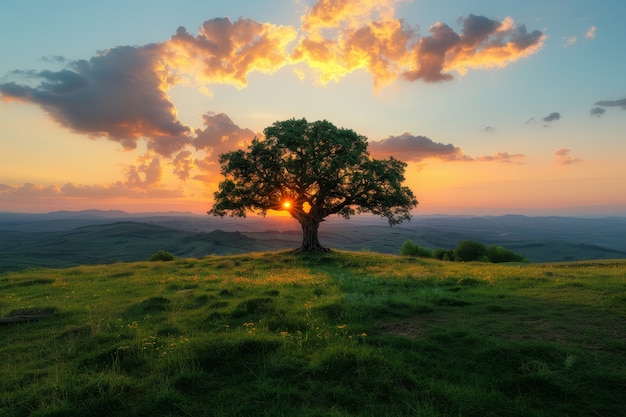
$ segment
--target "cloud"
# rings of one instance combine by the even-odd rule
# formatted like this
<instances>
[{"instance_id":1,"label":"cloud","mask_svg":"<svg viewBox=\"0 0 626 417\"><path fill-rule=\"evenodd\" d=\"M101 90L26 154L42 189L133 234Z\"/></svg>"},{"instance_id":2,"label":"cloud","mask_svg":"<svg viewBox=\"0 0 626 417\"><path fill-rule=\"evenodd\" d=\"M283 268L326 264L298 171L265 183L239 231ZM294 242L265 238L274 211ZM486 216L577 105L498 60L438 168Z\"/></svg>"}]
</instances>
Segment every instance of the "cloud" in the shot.
<instances>
[{"instance_id":1,"label":"cloud","mask_svg":"<svg viewBox=\"0 0 626 417\"><path fill-rule=\"evenodd\" d=\"M573 157L569 154L571 153L570 149L562 148L555 152L556 162L557 164L562 166L569 165L582 162L582 159L575 157Z\"/></svg>"},{"instance_id":2,"label":"cloud","mask_svg":"<svg viewBox=\"0 0 626 417\"><path fill-rule=\"evenodd\" d=\"M42 197L50 197L58 195L61 189L57 186L50 186L38 185L30 183L24 183L23 185L17 186L6 184L0 184L0 196L6 196L8 201L13 198L26 197L36 195Z\"/></svg>"},{"instance_id":3,"label":"cloud","mask_svg":"<svg viewBox=\"0 0 626 417\"><path fill-rule=\"evenodd\" d=\"M565 47L569 47L575 45L577 42L577 37L575 36L571 36L569 37L563 37L563 46Z\"/></svg>"},{"instance_id":4,"label":"cloud","mask_svg":"<svg viewBox=\"0 0 626 417\"><path fill-rule=\"evenodd\" d=\"M481 16L471 14L466 18L460 20L464 28L460 34L455 33L449 26L443 23L437 23L429 29L431 35L421 38L413 51L413 63L414 69L407 71L402 76L411 81L421 79L428 82L433 82L449 80L453 78L449 71L455 71L462 75L471 69L485 69L502 68L522 58L532 55L542 48L546 38L542 32L536 30L529 33L524 25L516 26L511 18L507 18L500 22Z\"/></svg>"},{"instance_id":5,"label":"cloud","mask_svg":"<svg viewBox=\"0 0 626 417\"><path fill-rule=\"evenodd\" d=\"M26 183L19 186L4 184L0 184L0 198L10 200L11 202L37 200L45 201L60 198L100 199L123 198L137 199L156 198L183 198L183 193L180 189L170 190L162 183L163 173L160 157L148 153L137 157L137 163L123 167L123 173L124 179L110 184L99 184L89 185L70 183L60 186L48 186Z\"/></svg>"},{"instance_id":6,"label":"cloud","mask_svg":"<svg viewBox=\"0 0 626 417\"><path fill-rule=\"evenodd\" d=\"M540 121L535 116L531 117L527 120L525 122L526 125L530 125L537 124L541 122L544 122L543 127L550 127L550 123L560 120L562 116L559 112L553 112L540 119Z\"/></svg>"},{"instance_id":7,"label":"cloud","mask_svg":"<svg viewBox=\"0 0 626 417\"><path fill-rule=\"evenodd\" d=\"M595 106L606 107L620 107L624 110L626 110L626 98L621 98L623 99L613 100L602 100L595 103Z\"/></svg>"},{"instance_id":8,"label":"cloud","mask_svg":"<svg viewBox=\"0 0 626 417\"><path fill-rule=\"evenodd\" d=\"M126 168L126 185L133 188L146 189L152 188L154 186L160 184L163 172L159 158L146 153L146 154L138 158L139 164L137 165L131 165Z\"/></svg>"},{"instance_id":9,"label":"cloud","mask_svg":"<svg viewBox=\"0 0 626 417\"><path fill-rule=\"evenodd\" d=\"M607 110L601 107L594 107L590 110L590 114L595 117L601 117L606 111Z\"/></svg>"},{"instance_id":10,"label":"cloud","mask_svg":"<svg viewBox=\"0 0 626 417\"><path fill-rule=\"evenodd\" d=\"M72 131L92 137L105 137L122 145L124 149L134 149L141 138L152 140L151 147L165 156L186 142L186 137L190 129L177 120L175 107L164 92L173 80L162 70L160 61L161 47L157 45L147 45L142 47L123 46L104 51L88 60L72 61L67 68L59 71L14 71L12 75L20 77L25 83L19 84L12 82L0 84L0 92L4 100L15 100L37 104L57 122ZM40 82L33 87L27 83L33 80Z\"/></svg>"},{"instance_id":11,"label":"cloud","mask_svg":"<svg viewBox=\"0 0 626 417\"><path fill-rule=\"evenodd\" d=\"M225 17L205 21L194 36L181 26L168 41L140 46L120 46L99 52L88 60L68 60L62 57L53 57L48 61L66 66L60 71L13 71L9 75L18 80L0 83L1 99L37 104L62 126L90 137L103 137L118 143L126 150L135 149L141 140L146 140L148 149L160 155L172 157L193 141L191 128L178 121L177 111L166 92L177 83L191 83L206 91L211 83L228 83L240 88L247 85L247 76L253 71L271 73L287 65L296 66L303 63L319 73L321 82L336 80L358 69L367 69L372 75L376 89L398 79L434 82L453 79L452 70L464 75L469 69L502 67L540 50L546 37L539 31L527 32L524 25L516 26L509 17L500 22L472 14L458 21L462 28L460 35L444 23L432 25L429 36L420 36L416 28L394 17L394 7L400 0L320 0L301 18L301 28L263 23L244 18L233 21ZM289 45L297 39L297 43L291 51Z\"/></svg>"},{"instance_id":12,"label":"cloud","mask_svg":"<svg viewBox=\"0 0 626 417\"><path fill-rule=\"evenodd\" d=\"M38 185L27 183L17 186L5 184L0 184L0 197L5 198L15 204L20 202L29 203L39 200L41 205L45 206L46 203L55 199L65 199L69 198L76 199L91 199L96 200L100 199L123 198L137 199L156 198L167 198L171 199L182 198L183 194L181 190L174 190L163 188L139 189L133 187L129 187L125 182L120 181L112 184L82 185L71 183L67 183L62 186L50 186Z\"/></svg>"},{"instance_id":13,"label":"cloud","mask_svg":"<svg viewBox=\"0 0 626 417\"><path fill-rule=\"evenodd\" d=\"M165 58L171 70L178 74L191 76L201 85L208 83L228 83L240 87L246 86L248 73L255 70L267 73L272 73L289 62L289 55L286 49L287 45L296 38L297 33L294 28L287 26L279 26L268 23L259 23L251 19L241 18L233 22L228 18L217 18L204 22L199 29L198 35L194 36L183 27L179 27L175 35L164 46L166 51Z\"/></svg>"},{"instance_id":14,"label":"cloud","mask_svg":"<svg viewBox=\"0 0 626 417\"><path fill-rule=\"evenodd\" d=\"M9 75L20 80L0 84L0 93L3 99L37 104L57 122L72 131L92 137L103 137L119 143L126 150L136 149L139 140L146 139L148 149L160 155L171 157L193 141L199 140L190 136L192 130L177 119L177 111L167 94L169 88L191 76L194 82L224 82L239 86L245 85L248 73L253 70L272 72L288 61L285 46L295 35L295 29L258 23L248 19L240 19L233 23L228 19L214 19L204 22L196 38L181 27L169 42L138 47L122 46L100 52L89 60L70 61L59 58L54 60L66 63L66 68L59 71L14 71Z\"/></svg>"},{"instance_id":15,"label":"cloud","mask_svg":"<svg viewBox=\"0 0 626 417\"><path fill-rule=\"evenodd\" d=\"M564 36L562 39L563 43L563 47L567 48L568 47L572 46L578 43L578 38L575 34L574 36ZM588 28L586 32L584 34L585 39L590 40L591 40L595 39L596 35L596 27L592 25L592 26Z\"/></svg>"},{"instance_id":16,"label":"cloud","mask_svg":"<svg viewBox=\"0 0 626 417\"><path fill-rule=\"evenodd\" d=\"M555 121L557 121L561 119L561 114L558 112L552 112L547 116L541 119L545 122L548 123Z\"/></svg>"},{"instance_id":17,"label":"cloud","mask_svg":"<svg viewBox=\"0 0 626 417\"><path fill-rule=\"evenodd\" d=\"M174 168L174 173L179 179L183 181L190 177L190 172L193 167L193 155L191 151L187 150L184 150L178 153L171 163Z\"/></svg>"},{"instance_id":18,"label":"cloud","mask_svg":"<svg viewBox=\"0 0 626 417\"><path fill-rule=\"evenodd\" d=\"M462 75L471 69L487 69L500 68L540 51L547 37L539 31L528 32L524 25L516 26L511 18L507 18L500 22L485 17L471 14L466 18L458 21L462 26L462 33L457 33L447 24L438 22L431 26L427 36L420 36L416 28L410 26L404 20L395 18L393 6L398 1L346 0L319 0L302 19L304 36L300 38L293 55L294 62L304 62L317 71L321 82L337 81L347 74L358 69L366 69L372 74L376 89L399 78L411 81L439 82L453 79L452 70Z\"/></svg>"},{"instance_id":19,"label":"cloud","mask_svg":"<svg viewBox=\"0 0 626 417\"><path fill-rule=\"evenodd\" d=\"M398 159L408 162L418 162L427 158L434 158L447 161L468 159L460 148L450 144L437 143L425 136L415 136L407 132L398 136L391 136L386 139L378 141L370 141L368 147L371 155L375 158L385 158L392 156Z\"/></svg>"},{"instance_id":20,"label":"cloud","mask_svg":"<svg viewBox=\"0 0 626 417\"><path fill-rule=\"evenodd\" d=\"M96 200L99 199L124 198L136 199L159 198L175 199L184 197L182 191L162 188L146 189L138 189L130 187L122 181L117 183L102 185L79 185L72 183L68 183L61 187L56 197L66 197L90 199Z\"/></svg>"},{"instance_id":21,"label":"cloud","mask_svg":"<svg viewBox=\"0 0 626 417\"><path fill-rule=\"evenodd\" d=\"M590 110L590 115L598 118L602 116L606 113L606 108L615 107L619 107L623 110L626 110L626 97L621 99L613 100L604 100L598 101L594 103L594 107Z\"/></svg>"},{"instance_id":22,"label":"cloud","mask_svg":"<svg viewBox=\"0 0 626 417\"><path fill-rule=\"evenodd\" d=\"M318 73L320 82L324 84L330 81L338 81L351 72L360 69L367 69L373 77L376 89L396 79L404 66L408 64L408 47L415 38L415 30L402 20L395 18L393 6L398 0L319 0L302 18L302 35L293 51L292 60L295 64L303 62Z\"/></svg>"},{"instance_id":23,"label":"cloud","mask_svg":"<svg viewBox=\"0 0 626 417\"><path fill-rule=\"evenodd\" d=\"M232 121L230 117L223 113L206 112L202 117L204 127L195 130L195 138L192 143L197 150L204 149L216 157L223 153L237 149L247 147L255 136L255 134L252 130L245 128L241 128Z\"/></svg>"},{"instance_id":24,"label":"cloud","mask_svg":"<svg viewBox=\"0 0 626 417\"><path fill-rule=\"evenodd\" d=\"M387 158L391 156L406 162L419 162L428 158L432 158L447 161L475 161L490 162L494 161L507 163L518 162L525 157L521 154L510 154L506 152L500 152L490 156L485 156L474 158L464 154L461 148L457 147L452 144L446 144L435 142L430 138L423 136L415 136L407 132L398 136L391 136L386 139L378 141L369 141L368 148L371 155L375 158Z\"/></svg>"},{"instance_id":25,"label":"cloud","mask_svg":"<svg viewBox=\"0 0 626 417\"><path fill-rule=\"evenodd\" d=\"M481 156L474 159L478 161L489 162L495 161L497 162L522 164L525 157L523 154L510 154L507 152L500 152L493 155L487 156Z\"/></svg>"}]
</instances>

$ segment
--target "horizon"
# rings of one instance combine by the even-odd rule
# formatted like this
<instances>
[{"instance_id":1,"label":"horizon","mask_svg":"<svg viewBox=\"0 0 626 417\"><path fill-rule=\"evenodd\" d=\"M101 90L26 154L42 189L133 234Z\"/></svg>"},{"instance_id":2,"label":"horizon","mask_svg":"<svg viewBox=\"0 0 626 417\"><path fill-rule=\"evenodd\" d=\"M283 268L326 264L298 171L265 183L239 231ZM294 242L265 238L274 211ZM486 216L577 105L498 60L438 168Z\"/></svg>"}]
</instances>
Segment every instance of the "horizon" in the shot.
<instances>
[{"instance_id":1,"label":"horizon","mask_svg":"<svg viewBox=\"0 0 626 417\"><path fill-rule=\"evenodd\" d=\"M118 213L122 215L137 216L152 216L156 215L167 216L182 216L205 217L217 220L225 219L239 221L255 221L255 219L284 220L298 226L297 221L285 213L269 213L265 216L258 215L253 213L244 218L227 216L221 217L198 212L175 210L130 211L121 209L105 209L92 208L86 209L39 211L8 211L0 209L0 214L17 215L47 215L64 213L73 214L97 213L108 214ZM584 211L574 209L570 211L565 210L549 211L538 211L524 214L505 210L501 212L484 211L461 213L446 213L442 212L422 213L412 212L412 219L399 224L408 223L413 219L439 217L516 217L539 218L545 217L582 218L590 219L597 218L626 218L626 209L617 206L612 210L593 211L588 209ZM345 219L338 215L327 216L324 221L347 221L366 218L374 218L387 224L387 220L383 217L369 213L360 213Z\"/></svg>"},{"instance_id":2,"label":"horizon","mask_svg":"<svg viewBox=\"0 0 626 417\"><path fill-rule=\"evenodd\" d=\"M175 8L142 0L129 3L113 0L104 4L45 4L13 3L0 17L0 47L4 52L0 68L0 167L0 212L43 214L56 211L119 210L130 213L185 212L200 216L212 207L213 193L220 181L218 154L244 148L271 123L292 118L327 121L367 137L371 156L382 159L392 156L407 163L406 182L420 202L412 216L498 216L505 215L581 217L626 216L626 194L618 190L625 176L626 89L622 82L626 58L620 54L623 4L589 4L581 0L568 2L567 7L557 0L474 4L458 0L437 4L406 0L278 0L269 6L250 0L223 2L193 0Z\"/></svg>"}]
</instances>

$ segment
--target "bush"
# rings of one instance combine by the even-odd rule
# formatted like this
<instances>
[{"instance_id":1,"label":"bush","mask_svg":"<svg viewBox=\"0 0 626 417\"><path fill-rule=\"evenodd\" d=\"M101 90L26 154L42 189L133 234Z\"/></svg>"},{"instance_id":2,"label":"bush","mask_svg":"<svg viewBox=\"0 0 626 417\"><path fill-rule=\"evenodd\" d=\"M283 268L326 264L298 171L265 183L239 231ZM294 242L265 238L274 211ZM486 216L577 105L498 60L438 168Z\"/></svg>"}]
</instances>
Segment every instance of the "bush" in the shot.
<instances>
[{"instance_id":1,"label":"bush","mask_svg":"<svg viewBox=\"0 0 626 417\"><path fill-rule=\"evenodd\" d=\"M419 257L432 258L433 256L432 252L429 248L421 247L410 240L406 240L403 244L400 249L400 255L407 256Z\"/></svg>"},{"instance_id":2,"label":"bush","mask_svg":"<svg viewBox=\"0 0 626 417\"><path fill-rule=\"evenodd\" d=\"M449 249L445 249L439 248L435 250L433 256L437 259L447 261L454 259L454 251Z\"/></svg>"},{"instance_id":3,"label":"bush","mask_svg":"<svg viewBox=\"0 0 626 417\"><path fill-rule=\"evenodd\" d=\"M469 240L465 240L458 243L454 251L455 260L459 259L462 261L468 262L475 261L487 254L487 247L483 244L479 242Z\"/></svg>"},{"instance_id":4,"label":"bush","mask_svg":"<svg viewBox=\"0 0 626 417\"><path fill-rule=\"evenodd\" d=\"M512 251L511 251L499 246L492 245L487 248L486 256L494 263L507 262L527 262L525 257Z\"/></svg>"},{"instance_id":5,"label":"bush","mask_svg":"<svg viewBox=\"0 0 626 417\"><path fill-rule=\"evenodd\" d=\"M152 261L173 261L175 257L172 253L163 250L159 250L159 251L152 255L149 260Z\"/></svg>"}]
</instances>

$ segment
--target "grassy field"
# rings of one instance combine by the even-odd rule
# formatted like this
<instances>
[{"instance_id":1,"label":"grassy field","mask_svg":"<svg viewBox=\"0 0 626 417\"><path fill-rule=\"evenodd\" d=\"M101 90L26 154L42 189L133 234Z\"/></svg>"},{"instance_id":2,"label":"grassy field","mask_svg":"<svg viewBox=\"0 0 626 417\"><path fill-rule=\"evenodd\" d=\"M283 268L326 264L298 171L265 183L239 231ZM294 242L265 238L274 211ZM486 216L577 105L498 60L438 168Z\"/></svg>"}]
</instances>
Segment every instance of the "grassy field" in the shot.
<instances>
[{"instance_id":1,"label":"grassy field","mask_svg":"<svg viewBox=\"0 0 626 417\"><path fill-rule=\"evenodd\" d=\"M505 265L444 262L380 254L336 251L326 255L304 256L283 252L76 267L67 269L38 269L0 274L0 317L6 318L52 313L36 321L0 325L0 415L7 417L30 416L288 416L625 416L626 396L626 260L554 264Z\"/></svg>"}]
</instances>

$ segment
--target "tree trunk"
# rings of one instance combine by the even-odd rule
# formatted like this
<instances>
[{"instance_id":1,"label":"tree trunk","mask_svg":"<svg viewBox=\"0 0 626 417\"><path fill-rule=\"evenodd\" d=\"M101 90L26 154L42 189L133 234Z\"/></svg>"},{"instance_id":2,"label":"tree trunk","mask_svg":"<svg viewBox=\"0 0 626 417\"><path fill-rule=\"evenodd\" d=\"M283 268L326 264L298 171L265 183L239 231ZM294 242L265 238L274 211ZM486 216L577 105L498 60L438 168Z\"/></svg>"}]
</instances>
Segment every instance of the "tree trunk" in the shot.
<instances>
[{"instance_id":1,"label":"tree trunk","mask_svg":"<svg viewBox=\"0 0 626 417\"><path fill-rule=\"evenodd\" d=\"M330 250L323 247L320 243L318 237L318 230L320 221L309 218L305 219L300 219L299 218L303 233L303 238L301 247L295 250L301 252L313 252L318 251L327 252Z\"/></svg>"}]
</instances>

